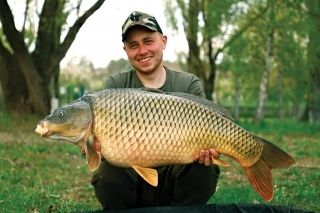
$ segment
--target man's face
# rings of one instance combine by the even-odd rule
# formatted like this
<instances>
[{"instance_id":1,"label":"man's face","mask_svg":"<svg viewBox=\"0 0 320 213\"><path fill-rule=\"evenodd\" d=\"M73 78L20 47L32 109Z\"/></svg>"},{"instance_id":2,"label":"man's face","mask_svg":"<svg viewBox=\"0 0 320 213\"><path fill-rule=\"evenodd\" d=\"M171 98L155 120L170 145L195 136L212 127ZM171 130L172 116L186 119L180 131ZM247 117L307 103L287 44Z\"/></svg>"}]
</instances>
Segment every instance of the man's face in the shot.
<instances>
[{"instance_id":1,"label":"man's face","mask_svg":"<svg viewBox=\"0 0 320 213\"><path fill-rule=\"evenodd\" d=\"M132 66L139 72L146 74L152 73L156 71L161 65L161 69L162 67L163 50L165 49L167 41L167 37L162 35L158 32L154 32L142 26L136 26L131 29L127 34L124 41L124 49Z\"/></svg>"}]
</instances>

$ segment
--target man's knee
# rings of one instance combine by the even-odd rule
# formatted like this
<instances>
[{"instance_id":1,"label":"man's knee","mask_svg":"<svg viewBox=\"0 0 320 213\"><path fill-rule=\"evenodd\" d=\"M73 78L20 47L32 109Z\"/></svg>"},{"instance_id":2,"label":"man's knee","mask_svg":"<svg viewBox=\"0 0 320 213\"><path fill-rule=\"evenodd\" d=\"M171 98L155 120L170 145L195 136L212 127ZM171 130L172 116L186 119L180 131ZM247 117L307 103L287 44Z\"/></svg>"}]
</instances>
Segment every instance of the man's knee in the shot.
<instances>
[{"instance_id":1,"label":"man's knee","mask_svg":"<svg viewBox=\"0 0 320 213\"><path fill-rule=\"evenodd\" d=\"M102 161L98 169L94 174L91 180L91 182L94 187L96 196L99 201L103 207L104 210L113 209L123 209L132 208L136 201L136 192L138 181L136 172L131 169L127 169L118 167L114 167L105 161Z\"/></svg>"},{"instance_id":2,"label":"man's knee","mask_svg":"<svg viewBox=\"0 0 320 213\"><path fill-rule=\"evenodd\" d=\"M220 172L219 166L212 164L210 166L206 166L197 163L193 163L183 167L177 176L174 192L174 205L188 205L205 204L215 192Z\"/></svg>"}]
</instances>

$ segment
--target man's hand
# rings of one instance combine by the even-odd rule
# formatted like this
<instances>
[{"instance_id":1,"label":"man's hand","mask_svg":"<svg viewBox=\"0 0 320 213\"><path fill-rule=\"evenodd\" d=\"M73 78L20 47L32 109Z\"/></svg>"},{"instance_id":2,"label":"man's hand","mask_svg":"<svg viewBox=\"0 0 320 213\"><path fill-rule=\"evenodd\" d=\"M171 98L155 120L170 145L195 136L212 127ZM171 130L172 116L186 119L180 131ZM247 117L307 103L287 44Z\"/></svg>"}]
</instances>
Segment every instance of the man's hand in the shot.
<instances>
[{"instance_id":1,"label":"man's hand","mask_svg":"<svg viewBox=\"0 0 320 213\"><path fill-rule=\"evenodd\" d=\"M201 150L199 154L194 157L194 162L198 162L197 161L201 164L203 164L203 163L207 166L209 166L212 160L211 161L211 157L216 158L214 159L219 159L220 155L219 154L216 150L212 149L208 149L210 150Z\"/></svg>"},{"instance_id":2,"label":"man's hand","mask_svg":"<svg viewBox=\"0 0 320 213\"><path fill-rule=\"evenodd\" d=\"M95 149L97 153L101 156L101 159L105 159L104 158L101 152L101 146L98 140L96 138L95 141ZM81 153L82 155L86 155L84 146L82 146Z\"/></svg>"}]
</instances>

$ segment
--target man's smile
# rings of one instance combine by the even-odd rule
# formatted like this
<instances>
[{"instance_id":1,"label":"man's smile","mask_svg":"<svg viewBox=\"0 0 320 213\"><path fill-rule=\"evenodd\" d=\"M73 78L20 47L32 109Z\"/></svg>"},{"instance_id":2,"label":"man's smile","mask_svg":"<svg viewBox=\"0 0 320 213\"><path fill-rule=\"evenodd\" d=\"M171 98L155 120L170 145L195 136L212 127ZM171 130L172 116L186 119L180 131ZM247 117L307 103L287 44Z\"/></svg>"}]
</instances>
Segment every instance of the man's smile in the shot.
<instances>
[{"instance_id":1,"label":"man's smile","mask_svg":"<svg viewBox=\"0 0 320 213\"><path fill-rule=\"evenodd\" d=\"M149 61L152 57L148 57L143 59L137 60L140 62L145 62Z\"/></svg>"}]
</instances>

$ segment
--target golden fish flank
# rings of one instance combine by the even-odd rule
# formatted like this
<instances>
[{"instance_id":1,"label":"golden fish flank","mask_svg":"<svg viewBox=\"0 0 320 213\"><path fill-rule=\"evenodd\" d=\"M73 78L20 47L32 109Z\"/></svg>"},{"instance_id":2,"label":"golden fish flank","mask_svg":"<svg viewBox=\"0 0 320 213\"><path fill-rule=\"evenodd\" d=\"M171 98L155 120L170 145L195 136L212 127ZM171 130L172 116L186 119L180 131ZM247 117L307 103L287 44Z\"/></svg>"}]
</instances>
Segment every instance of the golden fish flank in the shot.
<instances>
[{"instance_id":1,"label":"golden fish flank","mask_svg":"<svg viewBox=\"0 0 320 213\"><path fill-rule=\"evenodd\" d=\"M159 130L160 136L156 130L162 127L155 124L162 122L157 119L157 114L154 114L156 112L157 108L154 107L154 103L150 103L150 105L146 104L139 110L136 116L142 122L138 125L130 122L120 128L118 126L114 127L119 130L115 134L115 136L123 135L125 137L128 135L127 132L123 132L125 130L132 134L135 134L129 131L130 129L130 124L134 125L137 128L141 128L135 132L136 136L143 141L147 138L149 140L154 139L154 140L158 139L163 132L167 132L167 145L171 145L171 143L197 138L201 140L208 141L207 139L209 130L191 131L195 129L189 127L193 126L199 126L200 124L198 120L192 120L197 122L191 124L192 119L188 120L190 123L185 122L186 120L179 114L186 108L177 105L178 111L174 111L175 116L171 116L165 110L162 115L165 114L169 115L167 120L170 122L160 131ZM114 126L114 122L119 124L124 122L118 120L120 117L118 111L114 111L116 112L107 117L114 117L113 123L102 127L105 131L107 126ZM226 122L222 119L219 116L215 123L211 124L207 129L215 129L212 127L216 126L218 128L224 126ZM225 130L222 128L222 131L229 140L231 135L226 134L230 131L230 126L228 126L229 130L226 128ZM209 117L200 111L199 110L199 115L195 116L199 117L203 116L203 120ZM119 137L119 143L126 143L126 138ZM180 140L181 135L178 133L185 132L187 134L184 134L185 138ZM230 152L234 149L230 146L225 148L225 150ZM116 108L120 108L121 104L126 104L121 102L123 100L117 101L120 105ZM221 140L221 138L212 138L215 140ZM144 121L147 126L143 125L142 121ZM190 116L189 114L186 114L186 118ZM152 108L153 114L150 114ZM144 117L140 118L143 113ZM102 106L99 102L98 106ZM171 128L164 128L168 126ZM99 122L96 123L100 126ZM216 125L220 123L222 125ZM100 134L97 131L96 134ZM106 134L104 131L102 134ZM192 145L197 143L191 143ZM140 149L143 149L142 145ZM122 133L120 135L120 130ZM135 116L131 114L130 115Z\"/></svg>"},{"instance_id":2,"label":"golden fish flank","mask_svg":"<svg viewBox=\"0 0 320 213\"><path fill-rule=\"evenodd\" d=\"M80 146L85 145L88 167L93 171L99 166L100 156L95 152L94 145L95 138L99 140L104 158L110 163L116 166L131 167L148 182L152 185L157 186L157 172L152 167L164 165L185 164L192 163L195 155L202 149L214 148L220 153L233 158L241 164L250 182L256 191L266 200L270 201L273 196L273 190L271 168L287 168L294 164L294 160L285 152L270 142L249 132L232 122L230 114L223 108L203 98L183 93L163 93L159 90L149 89L107 89L88 93L77 101L55 111L69 112L66 116L71 116L78 111L76 107L68 109L72 106L90 105L91 117L87 115L82 118L91 121L85 129L79 131L79 135L87 134L83 137L79 137L78 141L71 140L68 134L61 135L62 130L68 128L76 129L79 123L60 122L58 116L51 115L39 122L36 132L46 137L55 139L52 135L58 135ZM214 163L225 166L230 165L222 160L212 158ZM50 129L55 129L53 133Z\"/></svg>"}]
</instances>

